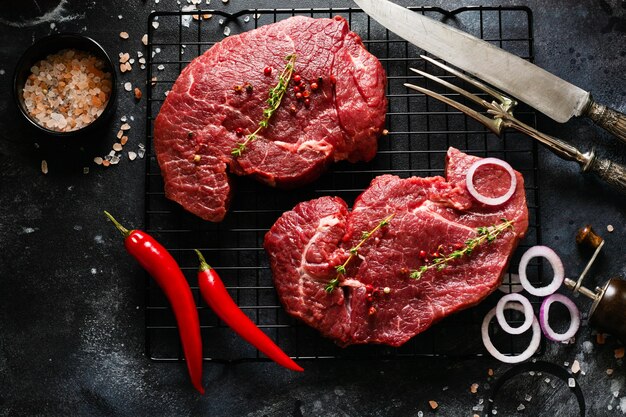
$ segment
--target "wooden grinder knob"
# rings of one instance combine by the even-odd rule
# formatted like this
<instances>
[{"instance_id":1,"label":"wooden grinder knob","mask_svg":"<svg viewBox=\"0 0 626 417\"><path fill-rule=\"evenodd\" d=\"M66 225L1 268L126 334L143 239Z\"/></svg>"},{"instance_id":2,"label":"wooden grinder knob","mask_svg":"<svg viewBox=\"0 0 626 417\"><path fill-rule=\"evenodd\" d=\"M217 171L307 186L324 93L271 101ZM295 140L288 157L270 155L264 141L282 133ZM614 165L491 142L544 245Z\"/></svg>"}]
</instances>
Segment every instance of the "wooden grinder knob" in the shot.
<instances>
[{"instance_id":1,"label":"wooden grinder knob","mask_svg":"<svg viewBox=\"0 0 626 417\"><path fill-rule=\"evenodd\" d=\"M585 227L580 229L576 236L576 242L580 245L589 247L593 249L596 249L602 244L603 240L600 236L598 236L590 225L586 225Z\"/></svg>"},{"instance_id":2,"label":"wooden grinder knob","mask_svg":"<svg viewBox=\"0 0 626 417\"><path fill-rule=\"evenodd\" d=\"M607 333L612 334L620 339L626 345L626 280L616 279L614 278L609 281L601 291L593 305L590 314L590 323L595 327Z\"/></svg>"}]
</instances>

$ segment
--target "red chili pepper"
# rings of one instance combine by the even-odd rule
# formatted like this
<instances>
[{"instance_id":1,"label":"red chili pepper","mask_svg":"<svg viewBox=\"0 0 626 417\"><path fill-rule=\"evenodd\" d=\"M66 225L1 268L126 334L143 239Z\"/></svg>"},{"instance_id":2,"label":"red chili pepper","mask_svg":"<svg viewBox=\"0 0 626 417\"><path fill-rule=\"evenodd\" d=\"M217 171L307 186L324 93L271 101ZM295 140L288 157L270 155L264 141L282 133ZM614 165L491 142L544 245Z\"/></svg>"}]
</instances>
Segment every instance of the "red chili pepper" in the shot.
<instances>
[{"instance_id":1,"label":"red chili pepper","mask_svg":"<svg viewBox=\"0 0 626 417\"><path fill-rule=\"evenodd\" d=\"M163 291L171 304L177 323L189 374L193 385L202 395L205 391L202 384L202 344L198 314L193 296L188 283L175 260L164 247L148 234L139 230L128 230L115 220L112 215L105 211L107 216L124 236L125 248L156 281Z\"/></svg>"},{"instance_id":2,"label":"red chili pepper","mask_svg":"<svg viewBox=\"0 0 626 417\"><path fill-rule=\"evenodd\" d=\"M208 265L200 251L196 250L200 261L198 276L198 281L200 292L206 302L221 319L245 340L254 346L268 357L280 365L291 370L298 371L304 370L298 365L288 356L262 331L251 320L237 305L231 297L216 271Z\"/></svg>"}]
</instances>

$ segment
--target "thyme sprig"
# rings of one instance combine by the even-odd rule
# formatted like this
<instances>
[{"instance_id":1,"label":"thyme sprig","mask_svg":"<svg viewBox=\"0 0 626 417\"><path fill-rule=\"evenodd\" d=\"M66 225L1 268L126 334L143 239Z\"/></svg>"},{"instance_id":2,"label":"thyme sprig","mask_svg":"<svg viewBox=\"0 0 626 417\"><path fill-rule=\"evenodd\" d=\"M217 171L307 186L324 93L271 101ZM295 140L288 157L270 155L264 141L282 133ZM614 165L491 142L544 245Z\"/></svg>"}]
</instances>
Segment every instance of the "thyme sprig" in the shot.
<instances>
[{"instance_id":1,"label":"thyme sprig","mask_svg":"<svg viewBox=\"0 0 626 417\"><path fill-rule=\"evenodd\" d=\"M491 243L505 230L513 227L514 222L503 218L501 223L497 225L478 227L476 230L477 236L466 241L463 247L452 252L446 255L440 254L429 263L423 265L416 270L410 271L410 278L419 280L426 271L433 269L440 271L447 267L450 262L463 256L470 255L476 247L484 243Z\"/></svg>"},{"instance_id":2,"label":"thyme sprig","mask_svg":"<svg viewBox=\"0 0 626 417\"><path fill-rule=\"evenodd\" d=\"M327 292L331 292L339 285L339 281L342 276L345 276L347 266L351 262L354 257L358 256L358 251L367 240L375 233L380 229L388 225L390 221L395 215L394 213L381 220L372 230L368 231L363 231L361 235L361 239L358 244L353 247L349 249L350 255L343 264L335 267L337 273L334 279L330 280L325 289Z\"/></svg>"},{"instance_id":3,"label":"thyme sprig","mask_svg":"<svg viewBox=\"0 0 626 417\"><path fill-rule=\"evenodd\" d=\"M287 62L283 70L279 76L278 82L274 88L270 88L266 102L268 106L263 111L263 118L259 121L257 129L253 132L247 135L245 140L237 144L235 148L230 153L235 157L239 157L245 150L247 145L251 142L257 139L258 133L263 129L268 127L270 120L280 105L294 71L296 58L296 54L291 54L284 57Z\"/></svg>"}]
</instances>

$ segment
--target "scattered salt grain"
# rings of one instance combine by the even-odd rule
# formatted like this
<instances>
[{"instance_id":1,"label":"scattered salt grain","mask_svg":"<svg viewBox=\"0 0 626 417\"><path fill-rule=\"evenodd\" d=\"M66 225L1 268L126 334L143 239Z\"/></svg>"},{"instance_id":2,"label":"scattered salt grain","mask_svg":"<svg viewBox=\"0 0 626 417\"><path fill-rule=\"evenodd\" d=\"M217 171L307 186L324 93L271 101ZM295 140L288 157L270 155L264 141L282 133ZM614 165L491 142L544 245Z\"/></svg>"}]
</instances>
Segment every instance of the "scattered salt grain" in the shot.
<instances>
[{"instance_id":1,"label":"scattered salt grain","mask_svg":"<svg viewBox=\"0 0 626 417\"><path fill-rule=\"evenodd\" d=\"M247 23L250 21L250 16L248 15L247 14L244 18L244 22Z\"/></svg>"},{"instance_id":2,"label":"scattered salt grain","mask_svg":"<svg viewBox=\"0 0 626 417\"><path fill-rule=\"evenodd\" d=\"M140 89L136 87L135 87L134 91L134 95L136 100L140 100L142 96L142 93Z\"/></svg>"},{"instance_id":3,"label":"scattered salt grain","mask_svg":"<svg viewBox=\"0 0 626 417\"><path fill-rule=\"evenodd\" d=\"M609 232L613 232L614 230L614 226L609 224L608 226L607 224L607 231Z\"/></svg>"},{"instance_id":4,"label":"scattered salt grain","mask_svg":"<svg viewBox=\"0 0 626 417\"><path fill-rule=\"evenodd\" d=\"M53 21L51 24L50 22L50 29L55 29L56 25Z\"/></svg>"},{"instance_id":5,"label":"scattered salt grain","mask_svg":"<svg viewBox=\"0 0 626 417\"><path fill-rule=\"evenodd\" d=\"M144 34L141 39L142 44L145 46L147 46L148 42L148 35L146 34Z\"/></svg>"},{"instance_id":6,"label":"scattered salt grain","mask_svg":"<svg viewBox=\"0 0 626 417\"><path fill-rule=\"evenodd\" d=\"M130 126L128 123L124 123L120 128L123 132L124 131L130 130L131 127Z\"/></svg>"},{"instance_id":7,"label":"scattered salt grain","mask_svg":"<svg viewBox=\"0 0 626 417\"><path fill-rule=\"evenodd\" d=\"M119 151L117 152L122 151L123 147L121 144L122 143L114 143L113 146L113 150L117 151Z\"/></svg>"},{"instance_id":8,"label":"scattered salt grain","mask_svg":"<svg viewBox=\"0 0 626 417\"><path fill-rule=\"evenodd\" d=\"M222 3L227 4L229 1L230 0L222 0Z\"/></svg>"},{"instance_id":9,"label":"scattered salt grain","mask_svg":"<svg viewBox=\"0 0 626 417\"><path fill-rule=\"evenodd\" d=\"M161 64L156 68L160 71L161 71L165 69L164 65L162 64Z\"/></svg>"},{"instance_id":10,"label":"scattered salt grain","mask_svg":"<svg viewBox=\"0 0 626 417\"><path fill-rule=\"evenodd\" d=\"M121 145L125 145L128 141L128 136L122 136L120 140Z\"/></svg>"},{"instance_id":11,"label":"scattered salt grain","mask_svg":"<svg viewBox=\"0 0 626 417\"><path fill-rule=\"evenodd\" d=\"M110 163L114 165L119 163L120 161L120 157L117 155L116 155L112 157Z\"/></svg>"},{"instance_id":12,"label":"scattered salt grain","mask_svg":"<svg viewBox=\"0 0 626 417\"><path fill-rule=\"evenodd\" d=\"M94 159L94 163L98 164L96 165L101 165L103 161L103 158L101 157L95 157Z\"/></svg>"},{"instance_id":13,"label":"scattered salt grain","mask_svg":"<svg viewBox=\"0 0 626 417\"><path fill-rule=\"evenodd\" d=\"M606 371L606 373L609 377L610 376L613 374L614 370L610 368L609 367Z\"/></svg>"},{"instance_id":14,"label":"scattered salt grain","mask_svg":"<svg viewBox=\"0 0 626 417\"><path fill-rule=\"evenodd\" d=\"M140 67L140 69L145 70L146 66L143 64L141 64Z\"/></svg>"},{"instance_id":15,"label":"scattered salt grain","mask_svg":"<svg viewBox=\"0 0 626 417\"><path fill-rule=\"evenodd\" d=\"M83 174L89 174L89 167L83 167Z\"/></svg>"},{"instance_id":16,"label":"scattered salt grain","mask_svg":"<svg viewBox=\"0 0 626 417\"><path fill-rule=\"evenodd\" d=\"M97 269L95 268L91 268L91 274L96 275L97 273Z\"/></svg>"},{"instance_id":17,"label":"scattered salt grain","mask_svg":"<svg viewBox=\"0 0 626 417\"><path fill-rule=\"evenodd\" d=\"M517 411L523 411L525 409L525 405L522 403L520 403L517 408Z\"/></svg>"},{"instance_id":18,"label":"scattered salt grain","mask_svg":"<svg viewBox=\"0 0 626 417\"><path fill-rule=\"evenodd\" d=\"M473 383L475 384L472 384L470 388L470 392L474 394L477 392L479 385L477 383Z\"/></svg>"},{"instance_id":19,"label":"scattered salt grain","mask_svg":"<svg viewBox=\"0 0 626 417\"><path fill-rule=\"evenodd\" d=\"M429 406L434 410L438 408L438 404L437 402L433 400L429 400Z\"/></svg>"},{"instance_id":20,"label":"scattered salt grain","mask_svg":"<svg viewBox=\"0 0 626 417\"><path fill-rule=\"evenodd\" d=\"M229 36L231 32L231 30L229 26L226 26L223 31L224 36Z\"/></svg>"},{"instance_id":21,"label":"scattered salt grain","mask_svg":"<svg viewBox=\"0 0 626 417\"><path fill-rule=\"evenodd\" d=\"M544 381L546 384L550 383L551 379L550 381L550 378L545 378Z\"/></svg>"},{"instance_id":22,"label":"scattered salt grain","mask_svg":"<svg viewBox=\"0 0 626 417\"><path fill-rule=\"evenodd\" d=\"M140 147L137 152L137 156L141 159L143 159L145 155L145 149L141 147L142 145L140 144Z\"/></svg>"},{"instance_id":23,"label":"scattered salt grain","mask_svg":"<svg viewBox=\"0 0 626 417\"><path fill-rule=\"evenodd\" d=\"M4 69L0 69L0 75L5 75L5 70Z\"/></svg>"},{"instance_id":24,"label":"scattered salt grain","mask_svg":"<svg viewBox=\"0 0 626 417\"><path fill-rule=\"evenodd\" d=\"M126 32L120 32L120 35L119 33L120 38L124 39L126 39L124 40L129 39L129 34Z\"/></svg>"},{"instance_id":25,"label":"scattered salt grain","mask_svg":"<svg viewBox=\"0 0 626 417\"><path fill-rule=\"evenodd\" d=\"M155 30L156 29L159 27L159 22L155 21L152 22L152 26Z\"/></svg>"},{"instance_id":26,"label":"scattered salt grain","mask_svg":"<svg viewBox=\"0 0 626 417\"><path fill-rule=\"evenodd\" d=\"M126 82L124 85L124 89L129 92L132 90L132 84L130 82Z\"/></svg>"},{"instance_id":27,"label":"scattered salt grain","mask_svg":"<svg viewBox=\"0 0 626 417\"><path fill-rule=\"evenodd\" d=\"M124 17L122 15L118 15L118 19L120 20Z\"/></svg>"},{"instance_id":28,"label":"scattered salt grain","mask_svg":"<svg viewBox=\"0 0 626 417\"><path fill-rule=\"evenodd\" d=\"M626 348L622 347L614 350L614 356L616 359L620 359L624 357L625 353L625 349Z\"/></svg>"},{"instance_id":29,"label":"scattered salt grain","mask_svg":"<svg viewBox=\"0 0 626 417\"><path fill-rule=\"evenodd\" d=\"M47 174L48 172L48 165L46 160L42 160L41 163L41 170L43 174Z\"/></svg>"},{"instance_id":30,"label":"scattered salt grain","mask_svg":"<svg viewBox=\"0 0 626 417\"><path fill-rule=\"evenodd\" d=\"M218 25L223 25L224 21L224 20L222 17L221 19L219 19L218 23L220 24Z\"/></svg>"},{"instance_id":31,"label":"scattered salt grain","mask_svg":"<svg viewBox=\"0 0 626 417\"><path fill-rule=\"evenodd\" d=\"M568 378L568 385L570 388L574 388L576 386L576 382L574 378Z\"/></svg>"},{"instance_id":32,"label":"scattered salt grain","mask_svg":"<svg viewBox=\"0 0 626 417\"><path fill-rule=\"evenodd\" d=\"M578 360L574 360L574 361L571 368L572 373L577 374L580 370L581 369L580 364Z\"/></svg>"},{"instance_id":33,"label":"scattered salt grain","mask_svg":"<svg viewBox=\"0 0 626 417\"><path fill-rule=\"evenodd\" d=\"M418 411L417 416L419 417L423 417L424 415L423 411L419 410L421 411Z\"/></svg>"},{"instance_id":34,"label":"scattered salt grain","mask_svg":"<svg viewBox=\"0 0 626 417\"><path fill-rule=\"evenodd\" d=\"M130 56L130 54L128 53L119 53L119 62L123 64L127 62L129 60Z\"/></svg>"},{"instance_id":35,"label":"scattered salt grain","mask_svg":"<svg viewBox=\"0 0 626 417\"><path fill-rule=\"evenodd\" d=\"M161 49L160 47L156 47L154 51L156 54L161 53Z\"/></svg>"},{"instance_id":36,"label":"scattered salt grain","mask_svg":"<svg viewBox=\"0 0 626 417\"><path fill-rule=\"evenodd\" d=\"M133 152L134 151L130 151L129 150L128 155L129 160L133 161L134 160L137 158L137 153Z\"/></svg>"},{"instance_id":37,"label":"scattered salt grain","mask_svg":"<svg viewBox=\"0 0 626 417\"><path fill-rule=\"evenodd\" d=\"M142 57L138 59L138 61L140 64L144 64L146 63L146 59L143 57Z\"/></svg>"},{"instance_id":38,"label":"scattered salt grain","mask_svg":"<svg viewBox=\"0 0 626 417\"><path fill-rule=\"evenodd\" d=\"M128 62L131 64L134 64L135 63L135 59L134 58L130 58Z\"/></svg>"},{"instance_id":39,"label":"scattered salt grain","mask_svg":"<svg viewBox=\"0 0 626 417\"><path fill-rule=\"evenodd\" d=\"M526 394L525 396L525 400L526 402L530 402L532 400L532 396L530 394Z\"/></svg>"}]
</instances>

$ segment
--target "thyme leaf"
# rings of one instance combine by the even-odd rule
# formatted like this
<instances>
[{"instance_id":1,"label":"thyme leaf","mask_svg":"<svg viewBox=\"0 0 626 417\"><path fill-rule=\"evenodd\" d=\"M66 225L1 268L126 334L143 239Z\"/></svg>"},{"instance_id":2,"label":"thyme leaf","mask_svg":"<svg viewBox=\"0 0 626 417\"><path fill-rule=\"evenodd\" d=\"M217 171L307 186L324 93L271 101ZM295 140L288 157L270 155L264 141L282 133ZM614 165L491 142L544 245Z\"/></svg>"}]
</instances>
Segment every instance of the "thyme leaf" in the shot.
<instances>
[{"instance_id":1,"label":"thyme leaf","mask_svg":"<svg viewBox=\"0 0 626 417\"><path fill-rule=\"evenodd\" d=\"M390 220L396 215L393 212L392 214L383 219L371 230L362 232L361 239L358 244L351 248L349 250L350 255L343 264L335 267L337 274L333 279L329 281L325 288L326 292L331 292L339 285L339 281L342 276L345 276L346 268L354 257L358 256L358 251L369 238L380 229L389 225Z\"/></svg>"},{"instance_id":2,"label":"thyme leaf","mask_svg":"<svg viewBox=\"0 0 626 417\"><path fill-rule=\"evenodd\" d=\"M287 62L283 70L279 76L277 85L269 90L267 101L266 99L267 106L263 111L263 117L261 121L259 121L257 129L253 132L247 135L244 141L237 144L235 148L231 150L231 155L234 157L240 157L249 143L257 139L258 133L263 129L268 127L270 120L280 105L294 71L296 58L296 54L290 54L284 58Z\"/></svg>"},{"instance_id":3,"label":"thyme leaf","mask_svg":"<svg viewBox=\"0 0 626 417\"><path fill-rule=\"evenodd\" d=\"M471 254L476 247L484 243L489 244L496 240L499 235L506 230L513 227L514 222L503 218L502 223L495 225L478 227L476 230L476 237L469 239L465 241L464 247L451 252L446 255L441 255L434 258L432 262L421 266L417 269L410 272L409 276L413 279L419 280L425 272L431 269L435 269L436 271L440 271L447 267L451 261Z\"/></svg>"}]
</instances>

